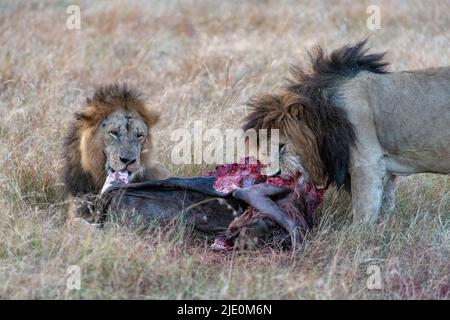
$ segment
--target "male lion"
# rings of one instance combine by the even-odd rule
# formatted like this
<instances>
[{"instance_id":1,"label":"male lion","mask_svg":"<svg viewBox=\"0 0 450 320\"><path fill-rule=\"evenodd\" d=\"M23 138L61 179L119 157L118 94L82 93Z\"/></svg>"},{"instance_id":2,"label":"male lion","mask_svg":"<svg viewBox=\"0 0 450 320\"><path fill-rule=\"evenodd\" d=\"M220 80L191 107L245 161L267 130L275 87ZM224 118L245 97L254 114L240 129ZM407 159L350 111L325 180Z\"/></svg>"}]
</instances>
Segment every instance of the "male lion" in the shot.
<instances>
[{"instance_id":1,"label":"male lion","mask_svg":"<svg viewBox=\"0 0 450 320\"><path fill-rule=\"evenodd\" d=\"M130 181L135 181L164 178L168 173L161 165L151 162L152 141L150 132L153 125L157 123L159 117L157 113L147 108L139 93L123 85L115 84L99 88L94 94L92 99L88 98L86 104L82 110L75 114L75 120L71 125L63 144L64 152L64 182L66 194L72 197L83 199L76 209L77 213L86 218L90 219L94 218L88 199L94 199L100 191L108 173L116 171L128 171Z\"/></svg>"},{"instance_id":2,"label":"male lion","mask_svg":"<svg viewBox=\"0 0 450 320\"><path fill-rule=\"evenodd\" d=\"M280 154L281 171L290 174L302 170L314 184L333 184L346 187L352 193L352 212L354 221L371 223L375 221L382 207L390 209L394 206L395 176L426 172L445 174L450 173L450 66L416 71L386 72L387 63L383 62L384 54L366 54L365 40L353 46L346 46L327 55L320 47L312 58L312 71L306 72L297 67L292 69L292 78L280 93L260 95L252 99L249 104L251 111L246 118L244 129L262 129L279 128L281 137Z\"/></svg>"}]
</instances>

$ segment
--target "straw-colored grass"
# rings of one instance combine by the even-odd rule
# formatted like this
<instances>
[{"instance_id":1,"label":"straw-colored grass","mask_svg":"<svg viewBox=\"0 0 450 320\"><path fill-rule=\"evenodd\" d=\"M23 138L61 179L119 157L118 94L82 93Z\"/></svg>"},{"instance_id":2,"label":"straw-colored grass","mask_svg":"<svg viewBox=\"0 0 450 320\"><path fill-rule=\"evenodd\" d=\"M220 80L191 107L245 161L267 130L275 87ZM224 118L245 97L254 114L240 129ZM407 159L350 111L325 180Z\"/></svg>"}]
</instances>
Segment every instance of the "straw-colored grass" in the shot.
<instances>
[{"instance_id":1,"label":"straw-colored grass","mask_svg":"<svg viewBox=\"0 0 450 320\"><path fill-rule=\"evenodd\" d=\"M287 75L290 64L308 65L306 50L318 44L331 49L369 36L373 50L387 51L392 70L413 69L450 64L450 3L446 1L376 1L369 3L349 1L320 1L148 1L79 1L81 12L81 30L66 30L65 25L69 1L1 1L0 6L0 270L0 298L171 298L323 299L342 298L347 299L450 298L450 179L445 176L419 175L401 179L396 213L383 218L371 231L352 225L348 213L349 201L344 192L329 191L323 210L321 225L307 237L304 250L298 255L267 249L223 255L211 251L206 242L191 243L181 234L168 236L159 229L142 235L112 224L102 230L91 230L81 225L66 224L67 206L60 191L61 141L71 116L98 85L116 81L125 81L145 92L150 104L162 112L162 122L156 130L158 158L166 164L174 175L200 174L205 166L175 166L170 161L171 133L174 128L190 128L194 120L202 120L205 128L237 128L246 109L243 103L255 92L278 88ZM367 5L378 3L381 9L381 30L367 30ZM81 290L66 290L66 270L71 265L79 265L81 272ZM370 264L380 267L383 290L370 290L366 285Z\"/></svg>"}]
</instances>

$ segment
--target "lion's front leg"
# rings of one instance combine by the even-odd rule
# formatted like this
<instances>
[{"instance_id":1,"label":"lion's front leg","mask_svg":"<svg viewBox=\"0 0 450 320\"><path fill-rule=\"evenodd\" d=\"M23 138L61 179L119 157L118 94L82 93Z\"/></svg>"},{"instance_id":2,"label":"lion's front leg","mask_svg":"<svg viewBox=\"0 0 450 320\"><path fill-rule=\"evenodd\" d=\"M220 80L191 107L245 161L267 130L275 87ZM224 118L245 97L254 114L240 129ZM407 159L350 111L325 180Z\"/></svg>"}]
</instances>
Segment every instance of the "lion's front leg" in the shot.
<instances>
[{"instance_id":1,"label":"lion's front leg","mask_svg":"<svg viewBox=\"0 0 450 320\"><path fill-rule=\"evenodd\" d=\"M97 199L98 201L98 196L94 194L87 194L79 197L71 196L69 199L69 219L82 219L90 223L97 223L99 219L99 214L95 211L96 203Z\"/></svg>"},{"instance_id":2,"label":"lion's front leg","mask_svg":"<svg viewBox=\"0 0 450 320\"><path fill-rule=\"evenodd\" d=\"M355 129L358 138L356 145L351 148L350 155L350 166L352 205L353 222L358 223L362 223L371 224L375 222L380 212L382 203L383 195L384 179L387 172L384 160L384 151L378 139L372 108L368 103L366 96L347 96L345 104L349 118Z\"/></svg>"},{"instance_id":3,"label":"lion's front leg","mask_svg":"<svg viewBox=\"0 0 450 320\"><path fill-rule=\"evenodd\" d=\"M154 161L149 164L145 167L135 172L128 177L128 181L132 183L136 183L151 180L162 180L167 178L170 176L170 172L165 168L165 166L158 162Z\"/></svg>"},{"instance_id":4,"label":"lion's front leg","mask_svg":"<svg viewBox=\"0 0 450 320\"><path fill-rule=\"evenodd\" d=\"M351 180L352 208L353 222L358 223L371 224L375 222L380 212L383 198L383 180L385 176L385 169L381 159L373 161L373 160L362 159L354 161L351 170Z\"/></svg>"},{"instance_id":5,"label":"lion's front leg","mask_svg":"<svg viewBox=\"0 0 450 320\"><path fill-rule=\"evenodd\" d=\"M102 224L97 223L97 219L94 213L93 205L79 198L71 197L69 200L69 213L68 218L66 222L68 227L78 229L76 230L94 231L100 228Z\"/></svg>"},{"instance_id":6,"label":"lion's front leg","mask_svg":"<svg viewBox=\"0 0 450 320\"><path fill-rule=\"evenodd\" d=\"M146 172L147 176L153 179L157 179L159 180L168 178L170 175L170 173L166 167L161 163L160 162L154 161L149 167Z\"/></svg>"},{"instance_id":7,"label":"lion's front leg","mask_svg":"<svg viewBox=\"0 0 450 320\"><path fill-rule=\"evenodd\" d=\"M396 176L392 174L387 174L385 178L384 185L382 208L384 212L389 213L394 209L395 205L395 200L396 186L395 184Z\"/></svg>"}]
</instances>

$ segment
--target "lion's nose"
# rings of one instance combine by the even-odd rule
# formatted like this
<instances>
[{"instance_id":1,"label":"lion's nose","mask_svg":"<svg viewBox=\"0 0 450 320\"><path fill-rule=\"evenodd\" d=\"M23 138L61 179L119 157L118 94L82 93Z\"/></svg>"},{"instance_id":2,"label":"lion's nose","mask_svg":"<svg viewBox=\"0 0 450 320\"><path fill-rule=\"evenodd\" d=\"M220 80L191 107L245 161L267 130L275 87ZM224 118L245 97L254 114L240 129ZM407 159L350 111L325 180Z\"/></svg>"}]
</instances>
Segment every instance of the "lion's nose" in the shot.
<instances>
[{"instance_id":1,"label":"lion's nose","mask_svg":"<svg viewBox=\"0 0 450 320\"><path fill-rule=\"evenodd\" d=\"M120 160L123 164L128 165L132 164L136 162L136 158L132 159L127 158L123 157L120 157Z\"/></svg>"}]
</instances>

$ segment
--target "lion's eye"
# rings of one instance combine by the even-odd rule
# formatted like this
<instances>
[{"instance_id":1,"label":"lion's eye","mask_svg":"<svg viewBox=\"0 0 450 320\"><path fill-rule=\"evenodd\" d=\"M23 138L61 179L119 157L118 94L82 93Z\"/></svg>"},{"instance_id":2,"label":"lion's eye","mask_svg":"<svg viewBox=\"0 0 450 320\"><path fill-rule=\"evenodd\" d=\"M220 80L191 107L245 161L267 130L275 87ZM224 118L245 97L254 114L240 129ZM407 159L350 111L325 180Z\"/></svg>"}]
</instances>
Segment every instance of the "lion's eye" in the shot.
<instances>
[{"instance_id":1,"label":"lion's eye","mask_svg":"<svg viewBox=\"0 0 450 320\"><path fill-rule=\"evenodd\" d=\"M115 138L118 138L118 131L112 130L113 131L109 131L109 134Z\"/></svg>"}]
</instances>

